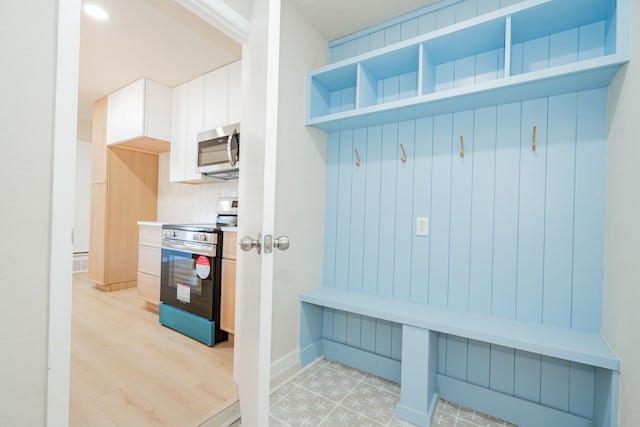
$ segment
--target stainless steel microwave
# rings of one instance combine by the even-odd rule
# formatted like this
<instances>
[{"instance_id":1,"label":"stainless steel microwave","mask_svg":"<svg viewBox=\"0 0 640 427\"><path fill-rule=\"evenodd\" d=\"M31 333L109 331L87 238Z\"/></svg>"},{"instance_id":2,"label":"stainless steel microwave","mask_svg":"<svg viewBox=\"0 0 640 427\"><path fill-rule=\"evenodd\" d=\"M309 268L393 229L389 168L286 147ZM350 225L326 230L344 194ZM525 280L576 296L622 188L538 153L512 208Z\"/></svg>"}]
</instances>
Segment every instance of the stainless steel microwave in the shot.
<instances>
[{"instance_id":1,"label":"stainless steel microwave","mask_svg":"<svg viewBox=\"0 0 640 427\"><path fill-rule=\"evenodd\" d=\"M228 180L237 179L239 174L240 148L240 124L237 123L201 132L197 134L198 153L197 160L197 168L198 172L213 180Z\"/></svg>"}]
</instances>

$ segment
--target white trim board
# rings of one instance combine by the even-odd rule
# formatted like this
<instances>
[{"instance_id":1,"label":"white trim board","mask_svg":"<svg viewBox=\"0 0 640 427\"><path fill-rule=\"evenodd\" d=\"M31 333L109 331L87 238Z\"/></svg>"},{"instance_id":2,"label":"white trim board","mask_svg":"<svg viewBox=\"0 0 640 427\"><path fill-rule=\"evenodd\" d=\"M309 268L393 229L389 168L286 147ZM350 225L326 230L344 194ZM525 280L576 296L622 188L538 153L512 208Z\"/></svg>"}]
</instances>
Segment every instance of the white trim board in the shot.
<instances>
[{"instance_id":1,"label":"white trim board","mask_svg":"<svg viewBox=\"0 0 640 427\"><path fill-rule=\"evenodd\" d=\"M75 154L76 145L68 141L76 141L77 117L77 95L79 63L80 17L80 0L61 0L58 2L57 43L54 124L53 135L53 157L50 243L48 377L47 381L46 410L47 426L68 426L69 410L69 390L71 323L72 270L73 241L72 240L73 216L68 213L73 212L74 204Z\"/></svg>"}]
</instances>

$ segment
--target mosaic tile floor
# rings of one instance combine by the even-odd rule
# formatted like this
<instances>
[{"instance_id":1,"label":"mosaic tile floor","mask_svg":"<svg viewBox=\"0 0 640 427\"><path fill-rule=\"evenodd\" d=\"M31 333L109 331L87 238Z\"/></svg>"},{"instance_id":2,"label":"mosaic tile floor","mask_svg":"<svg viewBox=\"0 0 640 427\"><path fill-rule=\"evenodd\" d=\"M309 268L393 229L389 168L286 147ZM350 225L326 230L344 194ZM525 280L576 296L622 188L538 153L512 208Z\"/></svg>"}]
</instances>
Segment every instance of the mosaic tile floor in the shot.
<instances>
[{"instance_id":1,"label":"mosaic tile floor","mask_svg":"<svg viewBox=\"0 0 640 427\"><path fill-rule=\"evenodd\" d=\"M332 361L323 358L308 367L290 381L271 394L269 425L275 427L291 427L342 426L346 427L383 426L414 426L399 419L395 416L395 407L399 397L400 389L399 385ZM507 422L440 400L431 426L446 427L516 427Z\"/></svg>"}]
</instances>

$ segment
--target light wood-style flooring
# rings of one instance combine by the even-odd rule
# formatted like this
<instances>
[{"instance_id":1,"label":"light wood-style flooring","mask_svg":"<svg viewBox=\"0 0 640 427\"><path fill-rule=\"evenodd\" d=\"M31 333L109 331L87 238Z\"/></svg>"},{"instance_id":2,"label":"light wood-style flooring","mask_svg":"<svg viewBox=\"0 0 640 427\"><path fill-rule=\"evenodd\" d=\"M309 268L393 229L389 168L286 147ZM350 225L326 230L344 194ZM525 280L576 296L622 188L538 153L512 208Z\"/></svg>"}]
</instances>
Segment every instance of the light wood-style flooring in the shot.
<instances>
[{"instance_id":1,"label":"light wood-style flooring","mask_svg":"<svg viewBox=\"0 0 640 427\"><path fill-rule=\"evenodd\" d=\"M232 380L233 345L228 342L209 347L159 324L157 315L145 309L142 301L137 298L135 288L111 292L103 292L95 289L84 273L75 273L73 281L70 403L70 423L71 427L132 426L187 426L198 425L238 399L237 389Z\"/></svg>"}]
</instances>

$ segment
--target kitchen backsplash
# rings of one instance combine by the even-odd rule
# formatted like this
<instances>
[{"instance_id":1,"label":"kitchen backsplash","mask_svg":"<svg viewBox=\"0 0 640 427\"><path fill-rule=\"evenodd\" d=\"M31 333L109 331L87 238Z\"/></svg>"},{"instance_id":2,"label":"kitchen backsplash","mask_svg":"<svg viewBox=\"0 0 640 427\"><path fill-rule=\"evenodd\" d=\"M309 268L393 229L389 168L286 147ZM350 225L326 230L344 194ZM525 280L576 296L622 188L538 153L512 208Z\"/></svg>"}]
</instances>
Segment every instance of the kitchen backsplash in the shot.
<instances>
[{"instance_id":1,"label":"kitchen backsplash","mask_svg":"<svg viewBox=\"0 0 640 427\"><path fill-rule=\"evenodd\" d=\"M237 181L201 184L169 183L169 152L159 155L158 188L158 200L157 221L165 223L208 223L215 222L216 214L216 202L219 197L235 197L238 193L238 185Z\"/></svg>"}]
</instances>

